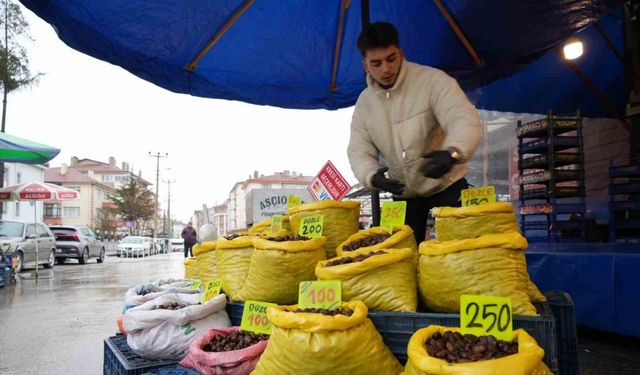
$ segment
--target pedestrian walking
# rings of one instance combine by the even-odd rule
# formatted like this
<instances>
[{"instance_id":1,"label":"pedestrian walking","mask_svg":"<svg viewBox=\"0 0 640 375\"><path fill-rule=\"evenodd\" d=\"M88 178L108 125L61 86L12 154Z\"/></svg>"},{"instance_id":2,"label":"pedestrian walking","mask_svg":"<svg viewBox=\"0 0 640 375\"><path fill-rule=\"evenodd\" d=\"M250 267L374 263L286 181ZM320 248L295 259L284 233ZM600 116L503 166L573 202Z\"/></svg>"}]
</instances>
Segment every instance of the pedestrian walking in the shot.
<instances>
[{"instance_id":1,"label":"pedestrian walking","mask_svg":"<svg viewBox=\"0 0 640 375\"><path fill-rule=\"evenodd\" d=\"M193 257L192 247L196 244L198 240L197 238L197 234L196 230L192 227L192 222L189 222L187 226L182 231L181 236L184 241L184 255L186 259L189 256Z\"/></svg>"}]
</instances>

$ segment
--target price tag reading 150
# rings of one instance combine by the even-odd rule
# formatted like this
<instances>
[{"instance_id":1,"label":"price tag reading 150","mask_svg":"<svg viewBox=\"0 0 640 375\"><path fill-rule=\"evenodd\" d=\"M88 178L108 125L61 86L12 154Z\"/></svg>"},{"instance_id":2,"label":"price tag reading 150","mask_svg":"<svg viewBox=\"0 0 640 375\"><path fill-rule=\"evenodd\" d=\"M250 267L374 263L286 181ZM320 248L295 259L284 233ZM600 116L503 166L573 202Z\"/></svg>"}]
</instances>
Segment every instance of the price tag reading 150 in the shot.
<instances>
[{"instance_id":1,"label":"price tag reading 150","mask_svg":"<svg viewBox=\"0 0 640 375\"><path fill-rule=\"evenodd\" d=\"M510 298L502 297L471 295L462 295L460 301L460 321L462 334L485 335L492 335L501 340L510 341L513 339L512 330L512 307Z\"/></svg>"},{"instance_id":2,"label":"price tag reading 150","mask_svg":"<svg viewBox=\"0 0 640 375\"><path fill-rule=\"evenodd\" d=\"M495 187L490 185L473 188L465 189L461 191L461 202L463 207L482 204L487 203L496 203L496 196Z\"/></svg>"},{"instance_id":3,"label":"price tag reading 150","mask_svg":"<svg viewBox=\"0 0 640 375\"><path fill-rule=\"evenodd\" d=\"M393 227L397 226L401 226L405 224L406 208L407 201L395 201L393 202L384 202L382 206L381 217L380 225L384 227L389 227L391 235L393 232Z\"/></svg>"},{"instance_id":4,"label":"price tag reading 150","mask_svg":"<svg viewBox=\"0 0 640 375\"><path fill-rule=\"evenodd\" d=\"M267 307L274 306L277 304L271 303L247 300L244 304L243 313L241 321L241 329L245 331L249 331L257 333L271 334L272 325L267 316Z\"/></svg>"},{"instance_id":5,"label":"price tag reading 150","mask_svg":"<svg viewBox=\"0 0 640 375\"><path fill-rule=\"evenodd\" d=\"M302 218L299 231L299 235L308 237L315 238L322 236L323 230L323 219L324 215L311 215Z\"/></svg>"},{"instance_id":6,"label":"price tag reading 150","mask_svg":"<svg viewBox=\"0 0 640 375\"><path fill-rule=\"evenodd\" d=\"M341 306L341 282L338 280L326 280L324 281L304 281L299 284L299 291L298 302L299 308L312 308L335 309Z\"/></svg>"}]
</instances>

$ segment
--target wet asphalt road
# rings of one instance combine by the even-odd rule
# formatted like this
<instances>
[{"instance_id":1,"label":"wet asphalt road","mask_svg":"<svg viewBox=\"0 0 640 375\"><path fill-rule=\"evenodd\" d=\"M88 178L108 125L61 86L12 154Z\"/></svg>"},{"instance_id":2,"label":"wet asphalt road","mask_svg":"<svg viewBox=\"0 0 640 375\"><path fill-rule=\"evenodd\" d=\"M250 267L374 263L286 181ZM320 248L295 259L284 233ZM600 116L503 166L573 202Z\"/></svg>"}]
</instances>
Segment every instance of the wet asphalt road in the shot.
<instances>
[{"instance_id":1,"label":"wet asphalt road","mask_svg":"<svg viewBox=\"0 0 640 375\"><path fill-rule=\"evenodd\" d=\"M133 258L123 259L109 255L103 264L97 264L95 259L84 265L80 265L73 259L62 265L56 265L52 270L39 268L39 277L37 281L31 276L33 269L24 271L14 285L0 288L0 375L53 374L102 374L104 338L114 335L117 330L116 320L121 312L124 294L128 288L136 284L160 278L182 278L184 273L183 256L180 252L150 256L138 259Z\"/></svg>"}]
</instances>

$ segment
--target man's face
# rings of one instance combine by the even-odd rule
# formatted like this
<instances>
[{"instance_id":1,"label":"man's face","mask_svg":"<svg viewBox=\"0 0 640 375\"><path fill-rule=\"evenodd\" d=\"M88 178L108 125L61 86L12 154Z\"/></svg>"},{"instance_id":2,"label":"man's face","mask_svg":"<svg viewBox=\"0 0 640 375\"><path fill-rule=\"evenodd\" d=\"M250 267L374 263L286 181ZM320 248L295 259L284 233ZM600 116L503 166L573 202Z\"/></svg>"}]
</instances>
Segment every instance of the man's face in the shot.
<instances>
[{"instance_id":1,"label":"man's face","mask_svg":"<svg viewBox=\"0 0 640 375\"><path fill-rule=\"evenodd\" d=\"M376 82L385 87L389 87L393 86L397 79L400 69L403 54L400 48L394 45L384 48L378 48L366 50L363 63L365 71L367 71Z\"/></svg>"}]
</instances>

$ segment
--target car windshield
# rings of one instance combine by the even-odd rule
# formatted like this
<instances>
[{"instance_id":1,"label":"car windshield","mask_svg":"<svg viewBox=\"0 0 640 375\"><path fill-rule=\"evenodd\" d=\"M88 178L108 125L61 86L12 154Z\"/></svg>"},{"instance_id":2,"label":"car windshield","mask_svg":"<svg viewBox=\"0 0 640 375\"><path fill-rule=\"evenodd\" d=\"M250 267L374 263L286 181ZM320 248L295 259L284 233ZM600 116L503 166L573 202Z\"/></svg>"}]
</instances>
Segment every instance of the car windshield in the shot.
<instances>
[{"instance_id":1,"label":"car windshield","mask_svg":"<svg viewBox=\"0 0 640 375\"><path fill-rule=\"evenodd\" d=\"M24 224L19 222L7 221L0 221L0 237L21 237L23 233Z\"/></svg>"},{"instance_id":2,"label":"car windshield","mask_svg":"<svg viewBox=\"0 0 640 375\"><path fill-rule=\"evenodd\" d=\"M130 237L124 237L126 238L122 239L121 243L130 244L141 244L143 243L143 239L142 238Z\"/></svg>"}]
</instances>

